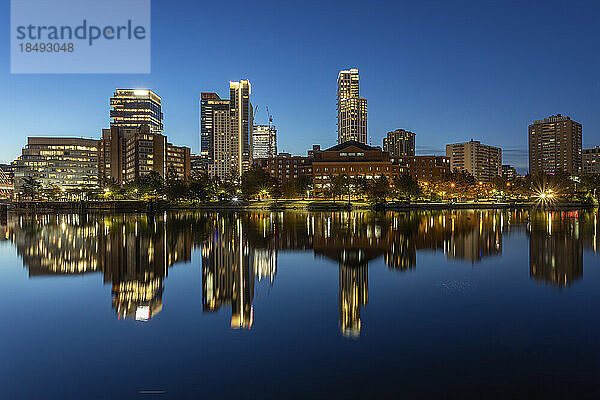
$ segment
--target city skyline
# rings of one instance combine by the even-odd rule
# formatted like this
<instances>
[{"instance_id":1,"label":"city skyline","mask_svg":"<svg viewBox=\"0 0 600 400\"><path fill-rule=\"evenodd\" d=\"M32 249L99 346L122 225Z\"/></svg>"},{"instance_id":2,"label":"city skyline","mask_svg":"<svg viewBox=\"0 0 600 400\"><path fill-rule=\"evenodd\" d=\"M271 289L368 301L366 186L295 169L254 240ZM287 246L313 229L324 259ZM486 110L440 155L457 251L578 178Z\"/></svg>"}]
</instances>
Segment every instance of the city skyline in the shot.
<instances>
[{"instance_id":1,"label":"city skyline","mask_svg":"<svg viewBox=\"0 0 600 400\"><path fill-rule=\"evenodd\" d=\"M340 69L356 65L361 71L361 95L369 99L368 135L377 146L386 132L400 127L418 134L417 154L443 154L444 145L473 137L504 149L504 162L517 166L522 174L527 166L527 125L537 119L560 113L582 123L588 132L583 147L595 147L594 134L600 128L600 120L594 110L599 98L594 72L599 56L587 51L591 29L591 12L565 6L540 8L533 5L520 5L519 13L509 12L510 7L473 4L468 15L442 4L434 8L424 5L392 6L374 10L371 15L361 16L359 7L351 6L341 12L347 17L359 18L368 27L376 27L372 33L351 33L351 40L334 45L317 40L340 27L334 16L341 11L325 3L319 16L308 16L301 24L290 17L298 11L288 5L276 7L259 18L271 17L274 25L267 31L256 31L241 40L249 49L237 54L222 53L221 41L211 42L225 15L222 5L212 4L200 13L207 22L200 27L172 26L156 20L153 27L153 54L162 54L153 60L152 73L148 75L3 75L0 84L8 95L0 106L7 122L4 133L8 140L0 154L0 161L11 161L18 155L26 136L61 136L94 137L107 123L107 98L114 87L151 88L162 96L165 115L165 131L174 142L189 144L195 153L199 152L197 104L201 90L221 87L223 81L247 78L253 83L253 103L260 106L255 123L266 123L265 105L270 107L280 134L278 142L279 150L302 155L311 143L321 143L325 148L335 144L335 78ZM177 37L184 34L205 40L196 40L201 51L176 65L172 61L179 46L170 47ZM157 4L152 11L173 18L191 18L195 5L180 8ZM250 22L263 14L251 9L246 22L226 35L223 40L256 27ZM406 33L393 32L392 16L398 17L407 25ZM269 49L273 50L276 63L259 61ZM308 118L300 117L296 111L301 103ZM282 31L281 38L272 38L273 27ZM303 30L311 21L315 27L313 33ZM217 51L220 55L217 61L205 62ZM279 46L284 42L293 44L289 49ZM382 42L375 39L381 36L389 38ZM535 53L535 62L529 55Z\"/></svg>"}]
</instances>

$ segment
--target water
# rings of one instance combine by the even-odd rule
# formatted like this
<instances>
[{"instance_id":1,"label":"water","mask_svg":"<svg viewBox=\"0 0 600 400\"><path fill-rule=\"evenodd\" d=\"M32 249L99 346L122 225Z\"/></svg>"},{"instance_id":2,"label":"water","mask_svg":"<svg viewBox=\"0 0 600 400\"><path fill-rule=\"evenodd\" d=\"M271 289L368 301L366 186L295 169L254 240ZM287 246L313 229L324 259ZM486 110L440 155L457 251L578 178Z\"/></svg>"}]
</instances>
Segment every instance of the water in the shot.
<instances>
[{"instance_id":1,"label":"water","mask_svg":"<svg viewBox=\"0 0 600 400\"><path fill-rule=\"evenodd\" d=\"M0 386L6 399L337 398L377 398L385 396L412 398L596 398L600 392L597 378L600 371L600 266L598 254L597 211L558 212L478 211L381 213L363 212L329 212L169 213L162 215L10 215L0 226L0 340Z\"/></svg>"}]
</instances>

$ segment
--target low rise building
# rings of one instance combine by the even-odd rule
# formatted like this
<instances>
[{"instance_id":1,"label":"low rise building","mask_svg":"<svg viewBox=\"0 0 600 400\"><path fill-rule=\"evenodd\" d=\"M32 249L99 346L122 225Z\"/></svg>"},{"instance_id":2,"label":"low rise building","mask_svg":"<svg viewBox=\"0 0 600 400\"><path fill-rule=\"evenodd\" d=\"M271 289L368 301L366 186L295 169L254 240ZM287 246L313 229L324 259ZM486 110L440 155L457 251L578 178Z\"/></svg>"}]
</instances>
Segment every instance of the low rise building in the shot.
<instances>
[{"instance_id":1,"label":"low rise building","mask_svg":"<svg viewBox=\"0 0 600 400\"><path fill-rule=\"evenodd\" d=\"M594 148L588 149L583 149L582 160L583 158L582 169L584 174L600 174L600 146L595 146Z\"/></svg>"},{"instance_id":2,"label":"low rise building","mask_svg":"<svg viewBox=\"0 0 600 400\"><path fill-rule=\"evenodd\" d=\"M437 181L441 180L450 173L450 161L448 157L442 156L402 156L392 159L393 163L397 164L405 168L410 175L415 179L426 182Z\"/></svg>"},{"instance_id":3,"label":"low rise building","mask_svg":"<svg viewBox=\"0 0 600 400\"><path fill-rule=\"evenodd\" d=\"M516 168L515 168L511 165L502 165L502 178L506 180L507 181L511 181L515 179L518 175Z\"/></svg>"},{"instance_id":4,"label":"low rise building","mask_svg":"<svg viewBox=\"0 0 600 400\"><path fill-rule=\"evenodd\" d=\"M16 160L14 173L15 181L15 190L17 194L21 191L25 177L32 177L41 184L43 188L81 189L98 187L99 141L95 139L64 137L29 137L20 157Z\"/></svg>"},{"instance_id":5,"label":"low rise building","mask_svg":"<svg viewBox=\"0 0 600 400\"><path fill-rule=\"evenodd\" d=\"M272 178L282 185L291 180L304 176L311 178L313 173L312 166L313 157L295 156L288 153L280 153L275 157L253 159L253 165L259 167L268 172Z\"/></svg>"},{"instance_id":6,"label":"low rise building","mask_svg":"<svg viewBox=\"0 0 600 400\"><path fill-rule=\"evenodd\" d=\"M322 151L315 156L312 163L313 173L313 184L315 196L323 195L331 188L331 184L334 177L340 175L345 175L352 179L360 177L368 179L372 179L383 176L391 180L400 174L406 172L402 166L392 163L389 153L383 151L378 147L372 147L357 141L348 141L343 143Z\"/></svg>"}]
</instances>

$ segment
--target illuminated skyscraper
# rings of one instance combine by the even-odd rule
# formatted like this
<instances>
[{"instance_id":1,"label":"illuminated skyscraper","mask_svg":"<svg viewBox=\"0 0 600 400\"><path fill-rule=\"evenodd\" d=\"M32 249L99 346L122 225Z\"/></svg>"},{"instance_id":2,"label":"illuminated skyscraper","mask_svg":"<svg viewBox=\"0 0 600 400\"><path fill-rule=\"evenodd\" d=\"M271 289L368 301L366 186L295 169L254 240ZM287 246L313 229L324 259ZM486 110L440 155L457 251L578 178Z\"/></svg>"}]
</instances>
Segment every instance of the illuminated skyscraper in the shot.
<instances>
[{"instance_id":1,"label":"illuminated skyscraper","mask_svg":"<svg viewBox=\"0 0 600 400\"><path fill-rule=\"evenodd\" d=\"M163 129L163 114L161 110L161 98L151 90L145 89L117 89L110 100L110 104L112 108L110 111L111 127L115 126L125 128L137 128L144 124L148 125L152 134L161 133Z\"/></svg>"},{"instance_id":2,"label":"illuminated skyscraper","mask_svg":"<svg viewBox=\"0 0 600 400\"><path fill-rule=\"evenodd\" d=\"M337 86L337 113L338 145L350 140L354 140L367 145L367 99L359 97L359 69L341 70L338 75Z\"/></svg>"},{"instance_id":3,"label":"illuminated skyscraper","mask_svg":"<svg viewBox=\"0 0 600 400\"><path fill-rule=\"evenodd\" d=\"M573 175L579 175L582 167L582 125L572 120L567 116L559 114L541 120L537 120L529 126L529 171L531 175L548 174L553 174L561 172Z\"/></svg>"},{"instance_id":4,"label":"illuminated skyscraper","mask_svg":"<svg viewBox=\"0 0 600 400\"><path fill-rule=\"evenodd\" d=\"M253 112L250 100L250 84L248 80L242 80L238 82L230 82L230 100L220 99L216 93L201 93L201 154L208 164L208 170L210 175L222 178L239 178L243 172L249 169L252 159L252 138Z\"/></svg>"}]
</instances>

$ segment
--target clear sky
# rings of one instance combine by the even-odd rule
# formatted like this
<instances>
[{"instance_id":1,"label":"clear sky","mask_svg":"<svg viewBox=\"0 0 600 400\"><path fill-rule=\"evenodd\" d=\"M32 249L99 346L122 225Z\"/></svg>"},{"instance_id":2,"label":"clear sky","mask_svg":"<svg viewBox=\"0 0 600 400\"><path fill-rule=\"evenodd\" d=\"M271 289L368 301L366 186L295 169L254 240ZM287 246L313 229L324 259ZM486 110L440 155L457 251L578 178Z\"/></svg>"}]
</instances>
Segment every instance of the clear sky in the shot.
<instances>
[{"instance_id":1,"label":"clear sky","mask_svg":"<svg viewBox=\"0 0 600 400\"><path fill-rule=\"evenodd\" d=\"M416 132L417 154L443 154L446 143L475 139L504 149L504 162L516 165L522 172L527 166L527 125L533 120L560 113L583 123L584 148L600 144L600 53L598 49L599 2L588 1L385 1L296 1L152 1L152 73L135 75L11 75L9 60L9 0L3 0L2 23L0 90L1 138L0 161L7 162L19 155L28 135L50 135L99 137L101 129L109 126L109 99L115 88L152 88L162 97L165 131L171 142L198 150L198 100L201 91L214 91L228 98L228 81L248 78L252 85L251 101L259 107L254 123L267 122L266 105L270 109L279 132L279 150L303 155L312 144L333 145L336 140L336 80L339 69L359 67L361 96L368 98L368 133L374 145L380 145L385 132L401 127Z\"/></svg>"}]
</instances>

